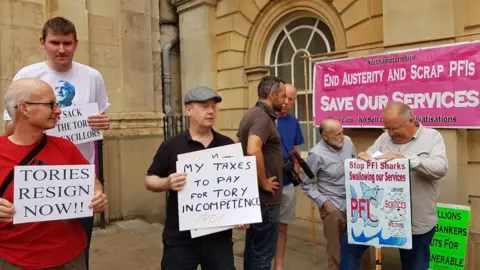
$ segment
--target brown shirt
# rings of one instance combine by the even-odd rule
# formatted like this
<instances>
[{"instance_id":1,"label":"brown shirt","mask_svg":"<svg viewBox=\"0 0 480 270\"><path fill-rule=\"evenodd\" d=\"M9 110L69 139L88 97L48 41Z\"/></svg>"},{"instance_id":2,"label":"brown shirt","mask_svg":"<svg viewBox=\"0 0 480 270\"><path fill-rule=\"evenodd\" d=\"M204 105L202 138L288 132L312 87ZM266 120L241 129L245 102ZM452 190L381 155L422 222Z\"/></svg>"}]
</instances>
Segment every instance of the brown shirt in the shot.
<instances>
[{"instance_id":1,"label":"brown shirt","mask_svg":"<svg viewBox=\"0 0 480 270\"><path fill-rule=\"evenodd\" d=\"M280 184L278 189L275 192L275 196L259 187L259 192L261 203L265 205L281 204L283 184L283 159L280 136L277 130L275 122L277 115L271 107L261 104L265 109L255 106L248 110L241 120L237 136L242 145L244 155L247 155L247 147L249 135L255 135L261 138L263 142L262 151L264 158L264 163L266 174L266 179L276 175L277 180Z\"/></svg>"}]
</instances>

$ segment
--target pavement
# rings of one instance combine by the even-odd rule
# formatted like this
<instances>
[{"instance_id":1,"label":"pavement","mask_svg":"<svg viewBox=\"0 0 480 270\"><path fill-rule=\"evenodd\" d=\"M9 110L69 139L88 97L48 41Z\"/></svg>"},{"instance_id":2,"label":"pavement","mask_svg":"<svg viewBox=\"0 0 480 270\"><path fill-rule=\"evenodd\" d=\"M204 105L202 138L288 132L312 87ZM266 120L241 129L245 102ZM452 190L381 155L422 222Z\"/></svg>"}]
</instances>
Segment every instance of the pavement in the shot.
<instances>
[{"instance_id":1,"label":"pavement","mask_svg":"<svg viewBox=\"0 0 480 270\"><path fill-rule=\"evenodd\" d=\"M104 229L96 228L94 230L90 254L90 270L147 270L160 269L162 253L162 237L163 225L159 223L149 223L140 219L113 222ZM326 245L321 224L316 224L316 245L312 243L313 234L309 222L298 220L290 226L285 259L284 270L327 270ZM401 270L398 250L392 249L382 249L382 269L395 270ZM245 232L240 230L234 230L234 243L235 263L237 270L243 269L242 263L243 259L244 237ZM314 263L313 247L316 246L316 263Z\"/></svg>"}]
</instances>

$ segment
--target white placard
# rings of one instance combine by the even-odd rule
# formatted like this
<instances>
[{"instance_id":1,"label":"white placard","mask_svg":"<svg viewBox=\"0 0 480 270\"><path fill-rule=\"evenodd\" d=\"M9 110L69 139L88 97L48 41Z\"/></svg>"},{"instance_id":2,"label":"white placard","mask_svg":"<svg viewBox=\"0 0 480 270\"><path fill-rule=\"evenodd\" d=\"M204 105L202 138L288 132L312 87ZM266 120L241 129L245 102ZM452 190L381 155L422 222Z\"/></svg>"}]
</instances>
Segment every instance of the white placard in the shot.
<instances>
[{"instance_id":1,"label":"white placard","mask_svg":"<svg viewBox=\"0 0 480 270\"><path fill-rule=\"evenodd\" d=\"M55 128L46 131L46 134L53 136L61 137L69 140L77 144L89 142L103 139L103 130L96 130L91 128L88 123L88 116L93 115L99 115L98 103L88 103L90 104L79 105L62 108L62 112L60 118Z\"/></svg>"},{"instance_id":2,"label":"white placard","mask_svg":"<svg viewBox=\"0 0 480 270\"><path fill-rule=\"evenodd\" d=\"M236 143L234 144L217 147L207 149L178 155L178 160L182 162L193 160L207 160L211 158L220 158L239 157L243 157L243 151L240 143ZM191 237L194 238L226 230L233 228L235 226L224 226L220 227L209 228L199 229L195 229L191 230Z\"/></svg>"},{"instance_id":3,"label":"white placard","mask_svg":"<svg viewBox=\"0 0 480 270\"><path fill-rule=\"evenodd\" d=\"M395 159L385 163L381 160L364 161L359 159L346 159L345 164L345 177L347 212L347 230L349 243L382 247L392 247L404 249L411 249L412 245L410 178L410 168L408 159Z\"/></svg>"},{"instance_id":4,"label":"white placard","mask_svg":"<svg viewBox=\"0 0 480 270\"><path fill-rule=\"evenodd\" d=\"M94 195L95 173L94 165L63 165L61 166L15 166L14 171L14 204L16 212L13 218L13 224L44 221L70 219L93 216L93 210L89 206Z\"/></svg>"},{"instance_id":5,"label":"white placard","mask_svg":"<svg viewBox=\"0 0 480 270\"><path fill-rule=\"evenodd\" d=\"M208 228L262 222L259 193L257 181L256 160L254 156L237 158L224 158L187 162L177 162L177 172L187 172L187 178L186 184L178 194L179 230L181 231L204 228Z\"/></svg>"}]
</instances>

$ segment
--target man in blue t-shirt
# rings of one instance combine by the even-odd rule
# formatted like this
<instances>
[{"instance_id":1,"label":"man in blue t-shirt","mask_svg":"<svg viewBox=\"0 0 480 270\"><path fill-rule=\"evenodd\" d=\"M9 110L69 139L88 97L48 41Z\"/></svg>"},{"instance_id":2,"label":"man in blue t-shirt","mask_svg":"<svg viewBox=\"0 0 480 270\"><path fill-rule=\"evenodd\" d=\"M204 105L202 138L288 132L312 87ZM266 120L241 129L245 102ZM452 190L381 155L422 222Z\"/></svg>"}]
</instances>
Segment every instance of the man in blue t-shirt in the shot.
<instances>
[{"instance_id":1,"label":"man in blue t-shirt","mask_svg":"<svg viewBox=\"0 0 480 270\"><path fill-rule=\"evenodd\" d=\"M277 128L282 140L282 146L284 160L288 159L290 151L296 151L300 156L300 145L304 143L304 139L301 130L299 122L294 116L288 113L295 103L297 96L297 90L292 84L286 84L287 101L282 106L282 110L278 113ZM280 208L280 224L276 255L274 261L274 269L283 269L283 265L285 250L287 235L287 226L294 221L296 204L296 189L284 171L283 178L283 189L282 200ZM299 164L295 163L295 170L298 174L300 170Z\"/></svg>"}]
</instances>

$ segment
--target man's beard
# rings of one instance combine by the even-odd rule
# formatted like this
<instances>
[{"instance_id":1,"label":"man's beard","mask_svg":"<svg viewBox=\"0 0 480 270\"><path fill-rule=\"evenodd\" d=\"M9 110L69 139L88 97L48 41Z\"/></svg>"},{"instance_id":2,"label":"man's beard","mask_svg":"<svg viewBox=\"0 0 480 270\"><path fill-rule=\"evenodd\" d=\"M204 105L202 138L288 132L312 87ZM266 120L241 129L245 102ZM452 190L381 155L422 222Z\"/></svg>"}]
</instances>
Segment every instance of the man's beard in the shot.
<instances>
[{"instance_id":1,"label":"man's beard","mask_svg":"<svg viewBox=\"0 0 480 270\"><path fill-rule=\"evenodd\" d=\"M276 112L281 112L282 110L282 106L281 104L279 105L273 103L272 105L272 109Z\"/></svg>"},{"instance_id":2,"label":"man's beard","mask_svg":"<svg viewBox=\"0 0 480 270\"><path fill-rule=\"evenodd\" d=\"M341 150L343 148L344 144L344 143L337 142L327 141L326 141L328 145L329 145L333 148L338 149L336 150Z\"/></svg>"}]
</instances>

